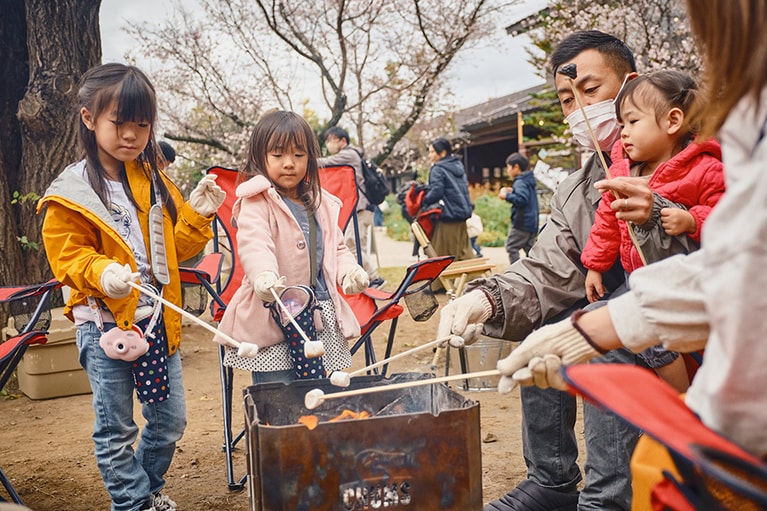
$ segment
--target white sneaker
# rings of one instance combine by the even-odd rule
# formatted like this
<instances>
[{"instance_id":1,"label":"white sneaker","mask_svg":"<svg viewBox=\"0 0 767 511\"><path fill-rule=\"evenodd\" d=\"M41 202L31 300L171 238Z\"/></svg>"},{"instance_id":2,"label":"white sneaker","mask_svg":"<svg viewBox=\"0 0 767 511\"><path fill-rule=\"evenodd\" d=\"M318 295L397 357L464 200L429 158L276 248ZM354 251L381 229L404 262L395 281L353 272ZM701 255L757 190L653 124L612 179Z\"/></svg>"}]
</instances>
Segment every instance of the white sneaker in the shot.
<instances>
[{"instance_id":1,"label":"white sneaker","mask_svg":"<svg viewBox=\"0 0 767 511\"><path fill-rule=\"evenodd\" d=\"M159 492L153 495L153 511L177 511L177 504L167 496Z\"/></svg>"}]
</instances>

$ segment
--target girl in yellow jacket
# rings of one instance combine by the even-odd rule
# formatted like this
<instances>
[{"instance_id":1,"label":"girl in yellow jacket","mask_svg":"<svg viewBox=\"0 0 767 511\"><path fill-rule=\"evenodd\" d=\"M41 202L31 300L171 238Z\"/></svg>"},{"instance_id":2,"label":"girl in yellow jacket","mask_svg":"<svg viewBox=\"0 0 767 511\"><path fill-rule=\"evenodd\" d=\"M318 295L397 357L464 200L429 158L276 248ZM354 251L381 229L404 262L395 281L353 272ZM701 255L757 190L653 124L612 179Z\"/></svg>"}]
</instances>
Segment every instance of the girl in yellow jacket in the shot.
<instances>
[{"instance_id":1,"label":"girl in yellow jacket","mask_svg":"<svg viewBox=\"0 0 767 511\"><path fill-rule=\"evenodd\" d=\"M153 129L156 116L155 90L145 75L136 67L114 63L93 67L82 76L79 91L79 136L85 158L67 167L49 187L38 208L46 208L42 235L49 262L55 277L72 290L64 312L77 326L77 343L80 361L90 379L95 414L94 439L97 464L112 501L111 511L176 510L176 504L160 492L177 443L186 426L186 411L178 349L180 338L180 316L127 285L136 280L160 290L165 299L181 306L181 289L177 262L195 256L212 236L211 221L225 194L210 175L202 179L186 202L168 177L157 169L157 150ZM134 451L138 428L133 419L133 395L135 391L147 422Z\"/></svg>"}]
</instances>

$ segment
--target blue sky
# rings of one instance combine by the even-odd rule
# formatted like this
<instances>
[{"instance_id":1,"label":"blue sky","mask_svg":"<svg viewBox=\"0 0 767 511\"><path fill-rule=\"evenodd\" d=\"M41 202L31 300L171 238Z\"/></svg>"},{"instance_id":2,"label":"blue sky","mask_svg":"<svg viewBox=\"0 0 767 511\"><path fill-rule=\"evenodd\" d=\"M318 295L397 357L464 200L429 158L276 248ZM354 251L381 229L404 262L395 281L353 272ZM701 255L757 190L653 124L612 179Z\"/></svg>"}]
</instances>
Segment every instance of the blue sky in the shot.
<instances>
[{"instance_id":1,"label":"blue sky","mask_svg":"<svg viewBox=\"0 0 767 511\"><path fill-rule=\"evenodd\" d=\"M543 79L536 74L536 70L527 62L526 46L530 44L526 36L510 37L499 26L500 33L495 35L484 45L459 54L449 70L446 78L455 95L455 101L461 109L542 83ZM121 0L102 0L100 15L102 38L103 62L122 61L124 54L137 44L122 29L126 24L126 20L141 22L156 23L164 18L171 9L172 2L153 0L135 0L128 2ZM546 5L547 0L520 0L519 4L508 9L508 20L503 20L502 25L508 25Z\"/></svg>"}]
</instances>

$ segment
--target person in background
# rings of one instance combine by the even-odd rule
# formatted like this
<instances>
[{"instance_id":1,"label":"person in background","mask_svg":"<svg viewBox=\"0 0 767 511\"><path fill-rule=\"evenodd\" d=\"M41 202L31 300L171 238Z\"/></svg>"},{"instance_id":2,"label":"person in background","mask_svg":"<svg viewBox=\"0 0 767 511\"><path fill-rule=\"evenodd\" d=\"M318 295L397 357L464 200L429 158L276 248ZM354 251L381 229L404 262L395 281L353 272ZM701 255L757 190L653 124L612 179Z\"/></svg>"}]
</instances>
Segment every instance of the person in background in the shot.
<instances>
[{"instance_id":1,"label":"person in background","mask_svg":"<svg viewBox=\"0 0 767 511\"><path fill-rule=\"evenodd\" d=\"M688 253L697 249L704 222L724 192L725 187L720 144L715 140L693 141L695 131L690 115L698 104L698 88L694 80L686 73L670 70L643 75L629 82L616 100L616 115L622 126L621 139L613 147L610 173L611 177L632 176L646 178L653 192L669 202L648 220L649 225L631 225L617 219L613 206L617 198L609 191L602 197L581 261L588 270L585 284L587 297L592 303L601 299L605 292L600 273L613 266L618 256L627 274L644 265L643 257L648 264L678 253ZM660 347L651 347L638 355L679 392L684 392L690 383L685 363L678 353ZM641 257L628 231L632 227L635 236L642 236L644 231L653 229L658 222L661 226L662 244L646 247ZM624 208L629 201L620 197L617 204Z\"/></svg>"},{"instance_id":2,"label":"person in background","mask_svg":"<svg viewBox=\"0 0 767 511\"><path fill-rule=\"evenodd\" d=\"M605 170L595 152L581 168L563 180L551 200L551 215L528 255L508 267L504 273L470 281L467 293L442 307L437 336L456 335L456 342L472 343L483 333L495 338L522 340L534 330L566 316L588 304L585 295L585 271L580 260L601 196L592 184L605 178ZM546 511L629 510L631 503L630 456L640 432L614 415L585 403L583 417L587 456L584 464L585 484L579 493L578 486L582 478L578 463L578 445L574 429L577 412L575 397L559 390L525 387L521 389L523 454L528 468L527 478L505 495L489 503L485 511L515 511L533 509ZM614 100L625 82L636 76L633 54L623 42L611 35L592 30L573 33L559 42L549 58L549 67L555 81L560 104L577 143L592 150L608 151L620 136L620 127L615 116ZM602 276L606 287L615 296L625 290L623 269L617 264ZM635 207L653 208L654 195L645 181L630 194L629 199ZM619 362L645 366L642 360L627 350L619 350L599 359L600 362ZM575 100L573 86L583 100L586 113L598 135L598 148L593 145L583 116ZM557 70L568 64L576 64L577 78L572 83Z\"/></svg>"},{"instance_id":3,"label":"person in background","mask_svg":"<svg viewBox=\"0 0 767 511\"><path fill-rule=\"evenodd\" d=\"M764 334L767 329L767 295L763 292L767 284L767 253L764 249L764 233L767 228L767 112L767 59L754 57L767 55L767 0L748 0L712 3L705 0L686 0L690 24L704 59L705 110L699 111L703 124L700 135L703 140L716 134L721 142L727 190L708 218L702 232L701 249L688 255L677 255L633 271L630 278L631 291L608 302L608 306L540 329L532 333L510 356L497 364L503 376L525 385L565 387L560 373L561 365L582 363L623 346L637 352L662 342L665 348L680 351L706 350L703 361L685 396L685 402L704 424L762 460L767 459L767 407ZM654 210L638 202L634 194L643 184L639 178L618 177L595 183L597 189L628 196L628 206L621 198L612 205L621 220L644 224ZM636 500L649 504L650 495L636 495ZM643 437L643 445L652 441Z\"/></svg>"},{"instance_id":4,"label":"person in background","mask_svg":"<svg viewBox=\"0 0 767 511\"><path fill-rule=\"evenodd\" d=\"M159 141L158 144L162 157L160 161L158 161L158 166L163 170L175 162L176 156L176 152L174 148L168 143L164 141Z\"/></svg>"},{"instance_id":5,"label":"person in background","mask_svg":"<svg viewBox=\"0 0 767 511\"><path fill-rule=\"evenodd\" d=\"M63 313L76 324L79 360L89 378L93 394L95 458L112 503L112 511L176 511L176 504L164 493L165 475L186 425L186 408L179 350L182 320L177 312L166 309L128 284L139 279L144 284L161 288L164 298L180 308L182 300L178 261L195 256L213 235L211 227L215 212L225 199L225 194L215 183L215 176L204 176L185 202L179 190L157 166L159 157L154 137L156 114L155 90L143 72L132 66L113 63L90 68L81 78L78 91L79 111L79 138L84 158L66 168L52 183L39 203L38 212L45 208L42 235L53 276L72 289ZM126 333L139 334L150 347L142 356L126 358L105 342L111 337L116 345ZM139 428L134 419L134 394L138 397L146 423L139 439ZM160 225L152 221L150 207L161 205ZM145 367L156 367L149 379ZM155 257L155 253L165 253L165 261ZM163 234L159 239L149 234L159 231Z\"/></svg>"},{"instance_id":6,"label":"person in background","mask_svg":"<svg viewBox=\"0 0 767 511\"><path fill-rule=\"evenodd\" d=\"M467 233L469 237L470 244L475 253L478 258L482 257L481 249L477 243L478 236L483 232L483 225L481 217L474 210L474 205L472 205L472 216L466 221L467 229Z\"/></svg>"},{"instance_id":7,"label":"person in background","mask_svg":"<svg viewBox=\"0 0 767 511\"><path fill-rule=\"evenodd\" d=\"M534 243L538 232L539 210L536 188L537 184L532 170L528 170L529 160L517 152L509 155L506 160L506 170L509 177L512 181L512 187L502 187L499 191L498 197L512 204L511 211L511 220L506 243L506 250L509 256L510 265L520 259L519 250L523 249L527 256Z\"/></svg>"},{"instance_id":8,"label":"person in background","mask_svg":"<svg viewBox=\"0 0 767 511\"><path fill-rule=\"evenodd\" d=\"M371 287L382 287L386 282L378 276L376 259L368 253L367 248L369 241L369 237L374 226L374 217L375 205L369 203L364 194L365 190L365 185L362 167L362 151L358 148L351 145L348 132L339 126L331 126L325 133L325 144L331 156L318 158L319 167L346 165L354 168L358 187L360 191L357 207L358 229L360 239L356 240L352 222L346 227L345 238L346 244L355 256L357 256L357 240L361 251L361 257L362 265L368 273Z\"/></svg>"},{"instance_id":9,"label":"person in background","mask_svg":"<svg viewBox=\"0 0 767 511\"><path fill-rule=\"evenodd\" d=\"M226 347L224 365L251 372L253 384L276 381L290 382L297 377L290 345L266 306L274 302L273 289L278 295L288 286L302 285L312 287L320 308L322 328L316 318L317 340L323 343L326 353L321 357L326 374L351 366L352 359L347 339L360 335L360 326L351 308L338 291L338 285L345 294L357 294L368 288L368 277L344 242L343 235L337 225L342 202L320 187L317 160L319 149L315 135L302 117L293 112L273 111L262 117L254 128L241 171L243 181L237 188L233 216L238 226L237 240L241 264L245 275L224 313L219 329L233 338L258 345L259 349L255 357L240 357L236 348ZM312 229L316 240L312 247ZM218 336L215 341L225 344Z\"/></svg>"},{"instance_id":10,"label":"person in background","mask_svg":"<svg viewBox=\"0 0 767 511\"><path fill-rule=\"evenodd\" d=\"M429 158L432 163L428 180L428 189L422 201L423 205L437 204L441 205L441 213L432 233L431 244L437 255L454 255L456 261L472 259L473 255L470 245L467 231L466 220L470 218L472 213L472 205L469 194L468 181L464 167L459 158L452 154L450 142L444 138L438 138L429 143L428 149Z\"/></svg>"}]
</instances>

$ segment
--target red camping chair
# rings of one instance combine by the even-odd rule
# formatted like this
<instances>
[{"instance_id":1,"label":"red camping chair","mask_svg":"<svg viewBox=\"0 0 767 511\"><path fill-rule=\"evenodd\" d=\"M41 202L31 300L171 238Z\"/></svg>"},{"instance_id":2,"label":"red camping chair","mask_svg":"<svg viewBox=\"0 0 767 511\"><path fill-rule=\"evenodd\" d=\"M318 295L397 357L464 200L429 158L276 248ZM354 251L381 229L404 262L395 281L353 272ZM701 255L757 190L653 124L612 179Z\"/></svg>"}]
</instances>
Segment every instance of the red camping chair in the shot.
<instances>
[{"instance_id":1,"label":"red camping chair","mask_svg":"<svg viewBox=\"0 0 767 511\"><path fill-rule=\"evenodd\" d=\"M636 366L620 364L572 365L563 369L563 375L568 384L579 394L592 403L612 411L656 440L666 446L683 480L678 482L670 473L665 473L666 480L653 490L656 509L683 511L695 509L717 510L732 509L767 509L767 464L704 425L671 387L650 371Z\"/></svg>"},{"instance_id":2,"label":"red camping chair","mask_svg":"<svg viewBox=\"0 0 767 511\"><path fill-rule=\"evenodd\" d=\"M354 355L361 347L365 347L365 366L377 363L372 340L372 332L384 322L390 321L384 360L391 356L398 320L404 309L400 302L403 298L406 303L419 297L434 299L431 289L433 281L455 260L453 255L425 259L408 266L405 276L395 291L390 293L369 287L363 294L346 297L354 310L361 325L361 335L350 350ZM416 305L409 305L409 311L414 320L426 321L436 309L437 304L435 298L432 303L415 310ZM388 363L382 367L381 373L386 374ZM375 301L386 301L380 308Z\"/></svg>"},{"instance_id":3,"label":"red camping chair","mask_svg":"<svg viewBox=\"0 0 767 511\"><path fill-rule=\"evenodd\" d=\"M180 268L182 285L189 286L202 285L213 299L210 305L211 315L216 322L220 321L226 306L241 283L244 273L239 261L236 240L236 228L232 223L232 209L236 200L235 191L238 181L238 170L221 167L211 167L206 172L217 176L216 183L228 194L225 202L218 208L213 225L213 253L207 255L193 268ZM244 429L235 436L232 431L232 402L234 375L234 369L223 365L225 347L219 346L219 365L222 390L222 400L224 431L224 439L223 450L225 454L228 488L233 491L243 490L246 476L235 480L233 462L233 450L246 433Z\"/></svg>"},{"instance_id":4,"label":"red camping chair","mask_svg":"<svg viewBox=\"0 0 767 511\"><path fill-rule=\"evenodd\" d=\"M387 321L391 321L388 332L385 359L390 357L393 346L398 318L404 310L400 302L404 297L406 303L415 301L418 296L428 299L425 295L430 295L431 284L453 260L453 255L424 260L409 266L405 276L395 291L391 293L372 288L358 295L344 296L352 308L361 326L361 336L350 349L353 356L363 346L367 366L377 362L372 340L372 333L378 326ZM361 265L359 235L356 208L358 200L358 191L354 169L350 166L335 166L320 168L320 178L322 187L340 199L343 204L338 226L344 231L350 218L353 222L358 260ZM411 309L411 314L415 319L420 313ZM382 368L381 374L386 374L387 365ZM376 302L387 302L380 305ZM433 313L433 308L428 314Z\"/></svg>"},{"instance_id":5,"label":"red camping chair","mask_svg":"<svg viewBox=\"0 0 767 511\"><path fill-rule=\"evenodd\" d=\"M50 296L54 289L60 287L60 283L55 280L51 280L46 283L26 286L8 286L0 287L0 303L8 303L9 314L13 321L3 331L8 337L4 342L0 343L0 390L2 390L14 371L29 346L35 344L41 345L47 343L47 330L50 325L51 318L49 310ZM23 505L22 500L3 471L0 468L0 481L9 495L12 502ZM7 501L1 495L0 501Z\"/></svg>"}]
</instances>

